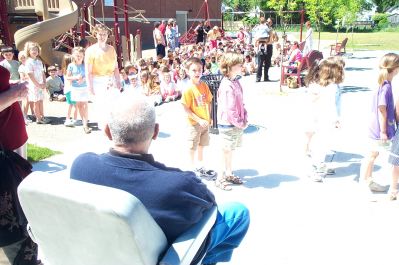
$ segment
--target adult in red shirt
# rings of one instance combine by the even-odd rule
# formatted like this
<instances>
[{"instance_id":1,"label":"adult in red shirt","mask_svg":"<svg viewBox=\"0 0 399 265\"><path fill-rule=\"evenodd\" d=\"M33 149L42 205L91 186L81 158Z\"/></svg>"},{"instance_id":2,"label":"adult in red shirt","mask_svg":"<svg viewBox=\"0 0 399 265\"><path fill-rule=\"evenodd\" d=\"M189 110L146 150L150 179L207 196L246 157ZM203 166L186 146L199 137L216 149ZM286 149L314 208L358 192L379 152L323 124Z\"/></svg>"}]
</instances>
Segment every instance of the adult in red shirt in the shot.
<instances>
[{"instance_id":1,"label":"adult in red shirt","mask_svg":"<svg viewBox=\"0 0 399 265\"><path fill-rule=\"evenodd\" d=\"M164 20L162 20L160 25L158 29L160 30L163 36L165 36L166 28L166 21Z\"/></svg>"},{"instance_id":2,"label":"adult in red shirt","mask_svg":"<svg viewBox=\"0 0 399 265\"><path fill-rule=\"evenodd\" d=\"M24 148L26 142L28 138L21 108L18 102L26 97L28 92L27 86L23 83L9 85L10 73L6 68L0 66L0 150L1 154L0 159L0 170L1 174L0 185L0 222L0 246L9 260L10 264L19 265L34 265L38 264L37 257L37 246L27 234L26 227L27 222L17 201L17 187L24 177L31 172L31 164L21 157L26 158L26 152L21 152ZM22 156L19 156L13 152L14 150Z\"/></svg>"},{"instance_id":3,"label":"adult in red shirt","mask_svg":"<svg viewBox=\"0 0 399 265\"><path fill-rule=\"evenodd\" d=\"M9 84L10 72L5 68L0 66L0 145L3 149L10 150L15 150L23 146L26 142L28 138L25 126L23 115L18 101L26 98L28 91L26 84L22 83L11 85ZM18 152L22 157L26 158L26 153L22 152Z\"/></svg>"}]
</instances>

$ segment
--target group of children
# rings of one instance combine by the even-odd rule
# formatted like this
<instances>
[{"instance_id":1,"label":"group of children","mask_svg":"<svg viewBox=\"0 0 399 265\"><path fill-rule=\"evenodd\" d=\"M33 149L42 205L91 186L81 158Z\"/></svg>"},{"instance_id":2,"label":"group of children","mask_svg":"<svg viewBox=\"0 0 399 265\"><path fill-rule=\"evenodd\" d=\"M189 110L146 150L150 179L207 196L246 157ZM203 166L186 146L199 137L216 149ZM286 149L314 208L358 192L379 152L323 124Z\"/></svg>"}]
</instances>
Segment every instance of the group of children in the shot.
<instances>
[{"instance_id":1,"label":"group of children","mask_svg":"<svg viewBox=\"0 0 399 265\"><path fill-rule=\"evenodd\" d=\"M359 182L366 187L369 192L386 192L388 187L380 184L372 176L375 161L380 154L385 155L387 162L392 166L391 175L391 182L388 194L390 200L396 200L398 196L399 164L399 104L395 104L392 89L392 80L399 72L399 55L394 53L388 53L381 58L379 66L378 85L374 91L370 111L370 119L368 135L369 139L368 151L361 165ZM344 71L345 63L341 57L331 57L317 62L310 70L306 78L310 96L310 100L308 104L310 112L306 115L306 134L307 138L306 153L311 159L311 171L309 175L314 181L321 181L326 175L335 173L334 169L328 167L324 161L330 149L333 129L340 127L340 99L344 77Z\"/></svg>"},{"instance_id":2,"label":"group of children","mask_svg":"<svg viewBox=\"0 0 399 265\"><path fill-rule=\"evenodd\" d=\"M77 112L81 115L83 128L85 133L90 133L92 129L88 127L88 104L89 98L88 91L85 91L86 86L85 81L83 58L84 58L84 49L80 47L73 48L72 55L66 55L63 60L61 69L56 65L49 66L46 71L43 63L40 59L40 46L34 42L27 42L23 51L18 52L18 58L19 62L13 59L14 55L14 50L10 47L2 47L1 52L4 59L0 64L10 71L11 75L10 83L26 82L28 87L28 96L22 104L23 112L26 124L32 123L32 119L28 115L29 107L33 118L37 124L47 124L51 122L44 114L43 100L48 96L49 100L67 101L68 105L68 112L65 123L66 126L72 127L80 124L77 120ZM75 109L72 120L71 114L74 107Z\"/></svg>"},{"instance_id":3,"label":"group of children","mask_svg":"<svg viewBox=\"0 0 399 265\"><path fill-rule=\"evenodd\" d=\"M190 157L192 164L199 176L215 179L217 186L224 190L231 190L227 183L242 184L241 179L232 173L232 151L240 145L243 130L247 125L247 116L242 99L242 88L239 82L239 76L253 73L255 69L251 47L227 41L219 43L217 48L212 50L202 44L183 46L170 51L166 58L148 59L139 59L135 64L127 64L121 71L121 93L138 92L148 96L155 105L180 99L189 120ZM72 55L66 55L60 69L55 66L47 67L47 76L40 58L40 48L37 43L27 42L24 50L18 54L19 63L13 59L13 50L9 47L2 47L1 52L4 59L0 64L11 72L10 82L27 82L29 89L27 100L22 104L26 122L30 122L27 114L30 107L38 124L45 124L51 121L44 116L43 103L46 91L50 98L65 99L69 105L65 125L70 126L76 125L77 111L80 115L85 133L91 133L88 123L88 110L89 92L86 85L84 59L84 49L80 47L73 48ZM316 63L309 71L306 80L310 92L309 111L305 118L307 142L306 153L311 159L311 171L309 175L316 181L321 181L328 174L335 174L334 170L328 167L324 161L328 150L332 129L339 127L341 85L344 79L344 62L341 57L330 57ZM372 120L370 124L370 152L362 166L360 180L366 184L371 191L385 191L386 187L379 184L372 178L373 165L380 152L384 152L389 148L389 162L393 165L391 189L389 193L390 199L396 199L398 193L397 184L399 177L399 133L395 134L397 127L399 109L394 104L391 82L399 70L399 58L397 54L390 53L383 57L380 64L379 87L375 92L372 108ZM206 74L222 74L224 78L218 92L227 90L227 93L218 93L218 101L221 105L218 110L219 121L225 121L218 125L225 143L223 148L223 163L224 167L219 176L212 170L207 170L203 165L203 147L209 144L209 126L211 122L211 108L212 94L208 86L199 79ZM241 115L233 117L228 112L233 110ZM73 118L70 116L75 106Z\"/></svg>"}]
</instances>

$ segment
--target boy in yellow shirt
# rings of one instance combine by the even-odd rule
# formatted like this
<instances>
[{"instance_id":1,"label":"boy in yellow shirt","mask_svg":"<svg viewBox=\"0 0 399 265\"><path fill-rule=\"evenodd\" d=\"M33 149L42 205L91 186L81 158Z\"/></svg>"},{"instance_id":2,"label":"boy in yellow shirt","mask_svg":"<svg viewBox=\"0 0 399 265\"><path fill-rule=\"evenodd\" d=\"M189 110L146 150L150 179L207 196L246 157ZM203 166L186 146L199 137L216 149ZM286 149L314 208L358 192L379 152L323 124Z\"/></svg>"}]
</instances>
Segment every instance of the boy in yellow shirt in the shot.
<instances>
[{"instance_id":1,"label":"boy in yellow shirt","mask_svg":"<svg viewBox=\"0 0 399 265\"><path fill-rule=\"evenodd\" d=\"M199 166L195 169L197 175L211 180L216 178L216 173L212 170L207 170L202 166L203 158L203 148L209 145L210 136L209 135L209 126L211 122L211 109L212 95L209 88L206 83L200 81L202 73L202 63L200 59L195 57L193 57L187 60L186 65L187 73L190 78L190 83L184 91L182 95L181 102L187 115L189 124L189 143L191 164L192 168L195 168L195 151L197 151L197 157Z\"/></svg>"}]
</instances>

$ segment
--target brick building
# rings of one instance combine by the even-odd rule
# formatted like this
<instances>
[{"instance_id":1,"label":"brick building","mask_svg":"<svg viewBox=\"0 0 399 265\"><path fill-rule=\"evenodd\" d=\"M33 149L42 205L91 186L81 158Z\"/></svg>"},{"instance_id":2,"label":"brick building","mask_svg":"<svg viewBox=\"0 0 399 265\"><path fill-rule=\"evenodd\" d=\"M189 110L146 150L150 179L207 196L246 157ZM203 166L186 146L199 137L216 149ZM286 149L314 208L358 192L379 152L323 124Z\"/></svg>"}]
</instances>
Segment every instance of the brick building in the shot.
<instances>
[{"instance_id":1,"label":"brick building","mask_svg":"<svg viewBox=\"0 0 399 265\"><path fill-rule=\"evenodd\" d=\"M126 0L129 10L142 10L146 12L142 13L149 23L145 24L137 21L133 18L136 14L132 13L129 16L129 30L130 34L135 34L138 28L141 30L143 39L142 43L144 48L153 48L152 32L154 22L174 18L176 19L179 27L179 31L182 35L193 25L204 19L206 7L205 0ZM10 36L9 42L13 42L13 36L16 30L37 22L38 18L33 9L33 2L38 0L1 0L0 11L1 15L0 20L0 35L1 39L8 39L6 35ZM100 22L104 21L110 28L114 29L114 4L115 0L73 0L80 8L85 4L92 2L96 3L94 9L94 15ZM207 0L209 19L212 25L221 25L221 0ZM124 35L124 17L123 10L125 0L116 0L117 6L119 25L121 35ZM57 12L58 2L64 0L47 0L50 12ZM30 6L28 9L24 8L17 8L22 5Z\"/></svg>"},{"instance_id":2,"label":"brick building","mask_svg":"<svg viewBox=\"0 0 399 265\"><path fill-rule=\"evenodd\" d=\"M206 6L205 0L150 0L146 1L140 0L127 0L127 4L131 7L137 10L145 10L143 14L150 23L145 24L140 22L134 21L135 14L130 14L129 23L129 32L134 35L139 28L142 32L143 40L143 47L148 48L153 47L152 31L154 22L172 18L176 19L179 27L179 31L182 35L191 27L193 23L195 24L199 21L204 19ZM112 29L114 25L114 0L104 0L102 1L98 1L94 10L95 17L99 20L104 21ZM212 25L221 25L221 0L208 0L208 12L210 21ZM124 16L123 14L124 0L117 0L119 26L121 35L124 35ZM82 0L75 0L79 7L81 6L88 1ZM101 6L101 2L105 4Z\"/></svg>"}]
</instances>

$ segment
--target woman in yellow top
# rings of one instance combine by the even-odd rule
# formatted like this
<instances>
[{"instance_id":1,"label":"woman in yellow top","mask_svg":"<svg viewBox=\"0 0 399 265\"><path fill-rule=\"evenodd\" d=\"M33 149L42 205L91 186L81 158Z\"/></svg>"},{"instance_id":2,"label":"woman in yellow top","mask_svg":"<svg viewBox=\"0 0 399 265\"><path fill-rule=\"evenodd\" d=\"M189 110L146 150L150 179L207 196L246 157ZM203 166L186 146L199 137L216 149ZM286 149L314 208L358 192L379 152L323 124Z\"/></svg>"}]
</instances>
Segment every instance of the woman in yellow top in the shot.
<instances>
[{"instance_id":1,"label":"woman in yellow top","mask_svg":"<svg viewBox=\"0 0 399 265\"><path fill-rule=\"evenodd\" d=\"M98 118L99 126L100 128L105 124L101 124L106 116L106 113L108 102L113 100L118 95L121 88L121 85L116 53L114 47L107 44L108 35L109 33L107 28L103 25L98 24L94 28L93 32L97 39L97 43L87 48L85 55L86 76L88 91L95 96L94 100L96 107L96 115Z\"/></svg>"}]
</instances>

